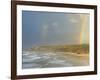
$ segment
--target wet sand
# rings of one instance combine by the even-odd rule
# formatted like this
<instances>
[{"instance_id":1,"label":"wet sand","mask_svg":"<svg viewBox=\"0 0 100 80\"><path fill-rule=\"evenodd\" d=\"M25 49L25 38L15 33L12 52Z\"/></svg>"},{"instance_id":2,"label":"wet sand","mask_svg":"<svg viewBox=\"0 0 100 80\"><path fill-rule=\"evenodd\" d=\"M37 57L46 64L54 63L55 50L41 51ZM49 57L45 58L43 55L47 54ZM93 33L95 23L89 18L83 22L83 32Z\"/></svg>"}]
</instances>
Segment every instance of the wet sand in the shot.
<instances>
[{"instance_id":1,"label":"wet sand","mask_svg":"<svg viewBox=\"0 0 100 80\"><path fill-rule=\"evenodd\" d=\"M23 69L30 68L44 68L59 67L64 67L79 66L88 66L89 64L89 55L87 54L82 53L82 54L73 53L67 52L41 52L27 51L23 51L22 63L22 67Z\"/></svg>"},{"instance_id":2,"label":"wet sand","mask_svg":"<svg viewBox=\"0 0 100 80\"><path fill-rule=\"evenodd\" d=\"M67 52L63 52L59 53L56 53L62 56L69 62L72 64L74 65L72 66L85 66L89 65L89 54L81 53L83 54L79 53L81 54Z\"/></svg>"}]
</instances>

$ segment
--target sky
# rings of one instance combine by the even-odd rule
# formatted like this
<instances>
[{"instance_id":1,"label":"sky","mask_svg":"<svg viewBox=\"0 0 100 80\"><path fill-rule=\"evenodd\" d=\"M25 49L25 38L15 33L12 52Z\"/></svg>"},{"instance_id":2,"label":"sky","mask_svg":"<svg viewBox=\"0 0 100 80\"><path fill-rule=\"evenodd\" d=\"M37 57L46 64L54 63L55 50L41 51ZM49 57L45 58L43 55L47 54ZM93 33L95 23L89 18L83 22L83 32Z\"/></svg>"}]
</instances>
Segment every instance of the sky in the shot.
<instances>
[{"instance_id":1,"label":"sky","mask_svg":"<svg viewBox=\"0 0 100 80\"><path fill-rule=\"evenodd\" d=\"M22 13L22 47L25 48L30 48L34 46L47 45L55 45L72 44L89 44L89 14L84 14L74 13L54 12L46 12L40 11L42 12L38 11L27 11L23 10Z\"/></svg>"}]
</instances>

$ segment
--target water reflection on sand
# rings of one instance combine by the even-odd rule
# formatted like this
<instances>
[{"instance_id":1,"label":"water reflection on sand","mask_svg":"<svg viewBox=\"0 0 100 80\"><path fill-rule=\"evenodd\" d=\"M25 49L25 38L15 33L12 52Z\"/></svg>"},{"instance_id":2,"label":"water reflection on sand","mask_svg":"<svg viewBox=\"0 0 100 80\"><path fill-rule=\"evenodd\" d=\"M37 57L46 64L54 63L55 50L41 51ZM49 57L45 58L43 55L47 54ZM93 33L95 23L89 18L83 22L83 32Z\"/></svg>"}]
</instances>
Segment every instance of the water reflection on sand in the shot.
<instances>
[{"instance_id":1,"label":"water reflection on sand","mask_svg":"<svg viewBox=\"0 0 100 80\"><path fill-rule=\"evenodd\" d=\"M73 55L69 55L71 54L69 53L65 55L62 53L62 54L58 52L54 53L55 52L42 52L28 51L23 51L22 60L22 67L23 69L30 68L45 68L58 67L62 67L77 66L85 66L89 64L88 58L84 57L77 56Z\"/></svg>"}]
</instances>

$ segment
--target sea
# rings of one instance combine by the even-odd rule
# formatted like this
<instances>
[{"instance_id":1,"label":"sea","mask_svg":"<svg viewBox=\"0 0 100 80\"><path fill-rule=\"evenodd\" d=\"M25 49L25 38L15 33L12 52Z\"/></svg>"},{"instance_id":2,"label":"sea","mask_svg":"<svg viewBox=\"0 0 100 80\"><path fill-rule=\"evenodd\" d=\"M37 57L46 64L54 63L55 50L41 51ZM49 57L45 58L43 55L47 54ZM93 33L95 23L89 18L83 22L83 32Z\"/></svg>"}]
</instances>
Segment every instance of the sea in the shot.
<instances>
[{"instance_id":1,"label":"sea","mask_svg":"<svg viewBox=\"0 0 100 80\"><path fill-rule=\"evenodd\" d=\"M23 51L22 54L22 67L23 69L36 68L51 68L60 67L64 67L73 66L73 64L72 64L65 59L65 57L53 52L49 52L37 51Z\"/></svg>"}]
</instances>

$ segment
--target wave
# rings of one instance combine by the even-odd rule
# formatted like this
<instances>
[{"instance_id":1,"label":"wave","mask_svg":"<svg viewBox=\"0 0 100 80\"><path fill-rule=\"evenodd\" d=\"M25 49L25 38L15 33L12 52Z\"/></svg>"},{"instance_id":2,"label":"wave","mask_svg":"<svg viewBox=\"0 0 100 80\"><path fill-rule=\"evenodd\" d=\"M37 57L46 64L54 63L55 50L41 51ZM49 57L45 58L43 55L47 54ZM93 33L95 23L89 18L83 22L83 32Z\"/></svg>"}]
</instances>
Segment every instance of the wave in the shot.
<instances>
[{"instance_id":1,"label":"wave","mask_svg":"<svg viewBox=\"0 0 100 80\"><path fill-rule=\"evenodd\" d=\"M50 52L42 52L28 51L23 51L22 56L22 67L23 69L28 68L44 68L48 67L46 68L51 67L62 67L71 66L73 65L69 63L63 56L58 56L60 55Z\"/></svg>"}]
</instances>

